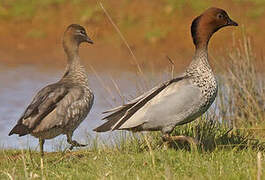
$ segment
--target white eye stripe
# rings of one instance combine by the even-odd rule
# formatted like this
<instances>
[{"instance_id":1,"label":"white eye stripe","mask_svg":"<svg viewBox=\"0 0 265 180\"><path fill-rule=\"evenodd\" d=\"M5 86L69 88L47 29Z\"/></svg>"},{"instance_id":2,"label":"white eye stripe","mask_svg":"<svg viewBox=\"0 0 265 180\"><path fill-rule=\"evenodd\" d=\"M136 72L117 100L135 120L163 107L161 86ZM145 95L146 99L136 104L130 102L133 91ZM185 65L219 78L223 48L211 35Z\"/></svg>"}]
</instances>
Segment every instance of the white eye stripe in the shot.
<instances>
[{"instance_id":1,"label":"white eye stripe","mask_svg":"<svg viewBox=\"0 0 265 180\"><path fill-rule=\"evenodd\" d=\"M85 31L83 30L77 30L75 33L75 35L86 36L87 36Z\"/></svg>"}]
</instances>

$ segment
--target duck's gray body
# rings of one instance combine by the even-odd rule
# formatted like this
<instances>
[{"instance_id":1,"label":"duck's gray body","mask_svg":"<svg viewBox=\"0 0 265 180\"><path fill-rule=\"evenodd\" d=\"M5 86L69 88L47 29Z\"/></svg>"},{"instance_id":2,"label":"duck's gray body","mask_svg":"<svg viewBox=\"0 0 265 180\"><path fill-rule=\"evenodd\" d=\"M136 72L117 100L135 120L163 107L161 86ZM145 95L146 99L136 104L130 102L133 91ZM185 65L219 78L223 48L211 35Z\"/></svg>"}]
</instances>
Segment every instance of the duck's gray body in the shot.
<instances>
[{"instance_id":1,"label":"duck's gray body","mask_svg":"<svg viewBox=\"0 0 265 180\"><path fill-rule=\"evenodd\" d=\"M160 130L164 133L169 133L178 125L184 124L192 121L205 112L213 102L216 96L218 87L217 88L217 83L211 68L208 62L207 50L197 50L191 64L183 74L183 75L162 84L154 88L148 92L125 105L108 112L113 112L108 116L104 118L109 121L94 130L100 132L111 130L122 129L137 131L145 131Z\"/></svg>"},{"instance_id":2,"label":"duck's gray body","mask_svg":"<svg viewBox=\"0 0 265 180\"><path fill-rule=\"evenodd\" d=\"M88 78L85 70L82 65L79 64L77 60L68 69L62 79L58 82L47 86L37 93L32 102L28 107L19 120L17 126L24 129L19 135L21 136L29 133L36 137L44 139L50 139L55 137L61 134L72 134L73 132L85 118L89 112L93 104L94 98L93 94L88 85Z\"/></svg>"},{"instance_id":3,"label":"duck's gray body","mask_svg":"<svg viewBox=\"0 0 265 180\"><path fill-rule=\"evenodd\" d=\"M221 28L227 26L237 26L238 24L229 18L228 14L224 10L213 7L208 9L199 16L194 19L191 26L191 34L196 50L192 61L182 75L174 79L164 83L132 101L127 104L110 111L112 113L105 118L107 122L93 130L99 132L103 132L111 130L121 130L146 131L159 130L163 132L167 137L177 125L181 125L192 121L205 112L212 104L216 97L218 87L217 84L216 79L208 62L208 43L212 35Z\"/></svg>"},{"instance_id":4,"label":"duck's gray body","mask_svg":"<svg viewBox=\"0 0 265 180\"><path fill-rule=\"evenodd\" d=\"M16 134L20 136L30 134L35 137L39 138L41 154L43 155L43 148L44 140L53 138L61 134L67 134L67 142L72 145L71 148L84 145L72 140L72 136L74 131L85 118L89 112L93 104L94 98L93 94L89 87L87 74L84 67L81 65L78 51L79 45L83 42L93 43L86 34L85 30L82 26L75 24L71 24L64 33L63 46L66 53L68 64L64 75L58 82L45 87L40 91L39 91L18 121L15 127L10 131L9 135Z\"/></svg>"}]
</instances>

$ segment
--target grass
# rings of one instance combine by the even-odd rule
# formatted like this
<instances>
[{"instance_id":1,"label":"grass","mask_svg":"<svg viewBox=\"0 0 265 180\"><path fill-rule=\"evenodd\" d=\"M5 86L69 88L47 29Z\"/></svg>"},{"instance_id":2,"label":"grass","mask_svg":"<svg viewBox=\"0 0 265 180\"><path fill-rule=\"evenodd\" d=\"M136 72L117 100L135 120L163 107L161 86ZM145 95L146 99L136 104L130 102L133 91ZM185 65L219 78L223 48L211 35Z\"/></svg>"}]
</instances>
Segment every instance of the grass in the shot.
<instances>
[{"instance_id":1,"label":"grass","mask_svg":"<svg viewBox=\"0 0 265 180\"><path fill-rule=\"evenodd\" d=\"M183 144L175 142L169 149L165 148L162 141L159 133L135 134L122 132L118 135L109 139L102 140L90 138L88 148L70 152L61 150L56 152L45 153L44 165L41 169L39 152L28 150L0 150L0 179L39 179L43 178L48 179L255 179L258 173L257 161L258 151L264 152L264 145L257 140L250 139L246 133L237 130L231 131L226 127L208 120L206 115L201 120L175 129L174 135L180 134L184 135L197 136L200 142L199 148L192 148L187 144ZM264 179L264 170L259 171ZM264 166L264 161L260 161L261 167Z\"/></svg>"},{"instance_id":2,"label":"grass","mask_svg":"<svg viewBox=\"0 0 265 180\"><path fill-rule=\"evenodd\" d=\"M221 95L222 101L229 103L219 108L227 115L224 118L228 116L231 118L229 120L235 128L243 127L247 128L251 127L260 128L264 128L265 126L264 122L265 112L264 113L265 91L264 92L265 83L264 78L261 77L259 73L258 73L254 64L256 58L251 45L250 39L243 35L242 41L238 43L239 47L235 48L233 51L228 54L228 58L227 62L229 62L228 69L228 75L224 78L223 87L227 87L227 96Z\"/></svg>"},{"instance_id":3,"label":"grass","mask_svg":"<svg viewBox=\"0 0 265 180\"><path fill-rule=\"evenodd\" d=\"M221 126L210 121L203 120L181 127L175 129L174 134L180 134L194 136L199 133L199 137L201 143L200 148L190 148L188 144L175 143L171 148L167 149L164 147L159 133L135 134L122 132L116 136L101 142L98 138L92 139L90 137L89 148L70 152L66 151L51 152L45 154L44 165L43 170L40 165L40 157L38 152L29 150L0 150L0 179L8 178L11 179L30 179L34 178L57 179L255 179L258 173L257 161L257 155L259 151L264 152L264 145L257 140L254 141L248 138L246 133L238 131L229 131L225 126ZM264 179L264 170L259 171ZM264 166L264 161L260 161L261 167Z\"/></svg>"},{"instance_id":4,"label":"grass","mask_svg":"<svg viewBox=\"0 0 265 180\"><path fill-rule=\"evenodd\" d=\"M148 151L139 152L118 150L105 148L94 150L80 150L76 152L72 152L62 153L60 152L45 154L43 174L46 179L255 179L257 175L257 152L249 149L245 149L240 151L234 150L218 150L208 153L204 153L182 150L177 151L173 149L168 150L154 149L152 154ZM37 176L40 180L41 174L39 153L27 151L23 154L19 151L4 150L0 152L0 158L6 160L0 164L0 178L5 179L9 178L30 179ZM264 162L261 163L264 167ZM23 167L25 163L26 168Z\"/></svg>"}]
</instances>

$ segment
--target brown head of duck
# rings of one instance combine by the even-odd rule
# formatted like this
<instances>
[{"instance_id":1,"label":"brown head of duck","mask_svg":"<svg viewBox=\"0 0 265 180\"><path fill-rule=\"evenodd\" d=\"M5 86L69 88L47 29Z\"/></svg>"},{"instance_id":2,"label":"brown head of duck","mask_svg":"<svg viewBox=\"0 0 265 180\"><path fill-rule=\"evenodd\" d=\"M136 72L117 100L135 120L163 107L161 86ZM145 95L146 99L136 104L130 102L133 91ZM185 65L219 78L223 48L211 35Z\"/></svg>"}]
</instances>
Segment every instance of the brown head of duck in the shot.
<instances>
[{"instance_id":1,"label":"brown head of duck","mask_svg":"<svg viewBox=\"0 0 265 180\"><path fill-rule=\"evenodd\" d=\"M207 47L209 40L214 33L220 29L227 26L238 26L238 25L235 21L231 20L227 13L223 9L212 7L203 12L202 14L194 19L191 26L191 32L194 44L197 50L198 49L203 48L207 48Z\"/></svg>"},{"instance_id":2,"label":"brown head of duck","mask_svg":"<svg viewBox=\"0 0 265 180\"><path fill-rule=\"evenodd\" d=\"M68 57L68 61L74 58L78 53L79 45L84 42L86 42L92 44L93 44L93 42L88 36L85 29L81 26L77 24L72 24L68 26L64 34L63 41L63 46L66 53Z\"/></svg>"}]
</instances>

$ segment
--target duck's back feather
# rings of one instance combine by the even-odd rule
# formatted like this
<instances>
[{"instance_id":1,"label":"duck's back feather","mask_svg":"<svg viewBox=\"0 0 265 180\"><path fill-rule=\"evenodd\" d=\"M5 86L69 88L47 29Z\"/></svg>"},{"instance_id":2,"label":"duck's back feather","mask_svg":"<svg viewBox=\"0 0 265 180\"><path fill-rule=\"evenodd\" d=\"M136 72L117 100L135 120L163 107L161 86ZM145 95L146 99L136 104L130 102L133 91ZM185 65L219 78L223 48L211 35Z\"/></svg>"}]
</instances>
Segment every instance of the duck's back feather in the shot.
<instances>
[{"instance_id":1,"label":"duck's back feather","mask_svg":"<svg viewBox=\"0 0 265 180\"><path fill-rule=\"evenodd\" d=\"M38 92L29 106L28 106L23 114L18 121L17 125L10 131L9 135L15 134L19 134L19 136L22 136L28 134L38 125L39 125L43 118L44 118L55 109L58 103L68 94L69 90L66 86L62 86L58 84L52 84L47 86Z\"/></svg>"}]
</instances>

